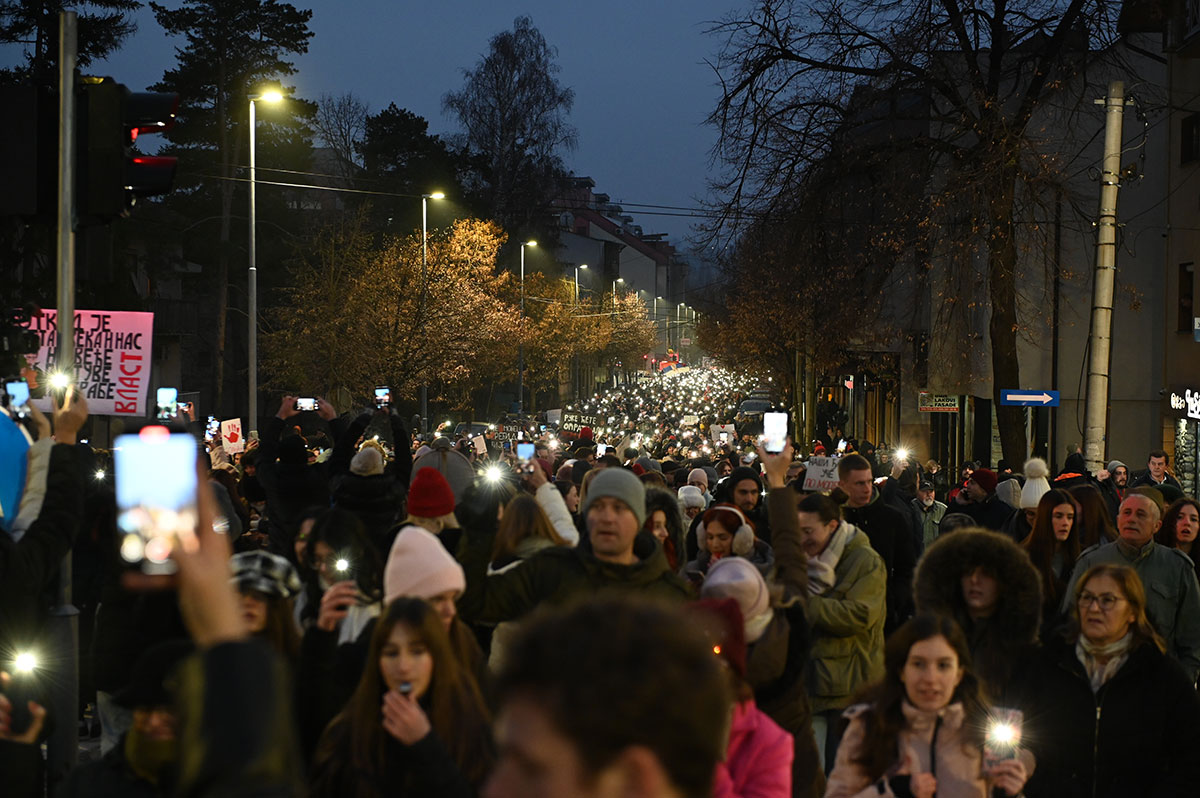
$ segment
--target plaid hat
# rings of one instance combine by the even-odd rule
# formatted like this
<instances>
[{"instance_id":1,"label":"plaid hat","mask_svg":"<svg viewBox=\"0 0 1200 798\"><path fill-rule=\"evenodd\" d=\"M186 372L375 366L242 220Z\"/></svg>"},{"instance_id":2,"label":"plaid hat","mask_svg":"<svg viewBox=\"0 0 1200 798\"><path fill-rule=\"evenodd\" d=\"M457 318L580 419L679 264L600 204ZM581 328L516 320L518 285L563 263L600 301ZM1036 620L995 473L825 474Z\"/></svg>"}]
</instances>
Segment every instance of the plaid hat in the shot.
<instances>
[{"instance_id":1,"label":"plaid hat","mask_svg":"<svg viewBox=\"0 0 1200 798\"><path fill-rule=\"evenodd\" d=\"M283 557L259 550L239 553L232 557L231 566L233 574L232 581L240 591L253 590L263 594L287 599L297 594L302 586L295 567Z\"/></svg>"}]
</instances>

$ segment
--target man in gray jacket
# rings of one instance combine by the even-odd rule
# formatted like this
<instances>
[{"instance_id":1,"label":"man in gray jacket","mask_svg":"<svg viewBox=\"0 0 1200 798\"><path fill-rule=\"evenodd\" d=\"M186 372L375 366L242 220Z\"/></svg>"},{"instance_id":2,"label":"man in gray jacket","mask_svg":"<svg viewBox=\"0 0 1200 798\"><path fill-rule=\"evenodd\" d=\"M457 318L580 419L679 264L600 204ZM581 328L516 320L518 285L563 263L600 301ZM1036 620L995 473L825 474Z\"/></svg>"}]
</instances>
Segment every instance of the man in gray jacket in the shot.
<instances>
[{"instance_id":1,"label":"man in gray jacket","mask_svg":"<svg viewBox=\"0 0 1200 798\"><path fill-rule=\"evenodd\" d=\"M1162 507L1155 491L1148 489L1133 489L1122 502L1117 517L1119 536L1116 541L1091 547L1083 552L1076 564L1062 610L1067 613L1074 598L1076 583L1090 567L1101 564L1122 564L1134 568L1144 584L1149 619L1167 644L1167 653L1178 661L1194 683L1200 672L1200 589L1191 559L1177 549L1157 545L1152 538L1161 525Z\"/></svg>"}]
</instances>

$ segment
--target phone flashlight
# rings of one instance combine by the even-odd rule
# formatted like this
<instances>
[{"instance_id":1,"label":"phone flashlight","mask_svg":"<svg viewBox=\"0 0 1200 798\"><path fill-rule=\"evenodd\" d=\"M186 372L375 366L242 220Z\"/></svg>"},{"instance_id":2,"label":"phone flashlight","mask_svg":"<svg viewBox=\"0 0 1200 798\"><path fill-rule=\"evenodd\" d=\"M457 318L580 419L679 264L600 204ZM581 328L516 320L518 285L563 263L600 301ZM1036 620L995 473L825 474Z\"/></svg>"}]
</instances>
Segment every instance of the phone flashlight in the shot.
<instances>
[{"instance_id":1,"label":"phone flashlight","mask_svg":"<svg viewBox=\"0 0 1200 798\"><path fill-rule=\"evenodd\" d=\"M13 661L13 666L16 671L20 673L30 673L36 669L39 665L38 660L35 654L31 652L22 652L17 654Z\"/></svg>"},{"instance_id":2,"label":"phone flashlight","mask_svg":"<svg viewBox=\"0 0 1200 798\"><path fill-rule=\"evenodd\" d=\"M898 459L905 460L908 458L909 454L908 449L901 448L896 450L896 456Z\"/></svg>"},{"instance_id":3,"label":"phone flashlight","mask_svg":"<svg viewBox=\"0 0 1200 798\"><path fill-rule=\"evenodd\" d=\"M485 474L486 479L490 482L498 482L502 477L501 469L497 466L492 466L486 469Z\"/></svg>"},{"instance_id":4,"label":"phone flashlight","mask_svg":"<svg viewBox=\"0 0 1200 798\"><path fill-rule=\"evenodd\" d=\"M344 558L340 558L336 560L335 565L336 570L343 573L349 570L349 561Z\"/></svg>"}]
</instances>

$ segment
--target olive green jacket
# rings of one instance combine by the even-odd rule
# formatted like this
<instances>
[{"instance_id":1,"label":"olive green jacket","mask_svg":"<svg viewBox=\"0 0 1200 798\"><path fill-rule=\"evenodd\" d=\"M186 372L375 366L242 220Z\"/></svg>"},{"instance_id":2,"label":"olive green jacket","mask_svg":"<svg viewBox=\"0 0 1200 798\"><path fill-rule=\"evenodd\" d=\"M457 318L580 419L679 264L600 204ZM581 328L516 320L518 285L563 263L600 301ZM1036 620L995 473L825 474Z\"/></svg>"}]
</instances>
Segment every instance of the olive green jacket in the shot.
<instances>
[{"instance_id":1,"label":"olive green jacket","mask_svg":"<svg viewBox=\"0 0 1200 798\"><path fill-rule=\"evenodd\" d=\"M886 614L887 571L881 558L871 547L867 536L851 525L852 536L835 568L835 584L825 595L809 597L807 607L814 638L809 679L809 692L814 713L845 708L858 690L883 675L883 627Z\"/></svg>"}]
</instances>

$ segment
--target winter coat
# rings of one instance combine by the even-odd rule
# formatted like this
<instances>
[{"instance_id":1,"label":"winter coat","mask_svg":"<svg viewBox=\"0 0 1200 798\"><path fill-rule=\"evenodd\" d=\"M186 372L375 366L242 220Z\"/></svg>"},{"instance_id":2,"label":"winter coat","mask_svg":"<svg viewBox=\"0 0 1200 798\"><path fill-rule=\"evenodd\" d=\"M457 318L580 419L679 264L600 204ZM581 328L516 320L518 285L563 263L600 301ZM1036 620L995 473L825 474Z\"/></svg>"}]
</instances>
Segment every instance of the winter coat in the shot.
<instances>
[{"instance_id":1,"label":"winter coat","mask_svg":"<svg viewBox=\"0 0 1200 798\"><path fill-rule=\"evenodd\" d=\"M1000 533L968 528L954 531L941 537L929 548L918 567L914 584L917 612L941 614L955 619L968 637L975 671L983 680L998 705L1019 708L1027 675L1027 666L1036 643L1042 615L1042 579L1023 549ZM967 612L961 585L962 577L981 565L994 574L1000 586L998 605L989 619L972 620Z\"/></svg>"},{"instance_id":2,"label":"winter coat","mask_svg":"<svg viewBox=\"0 0 1200 798\"><path fill-rule=\"evenodd\" d=\"M887 570L881 557L872 547L866 535L859 530L851 528L852 535L835 567L835 584L825 595L808 597L808 615L814 636L809 682L813 713L844 708L859 689L883 675L883 628L886 611Z\"/></svg>"},{"instance_id":3,"label":"winter coat","mask_svg":"<svg viewBox=\"0 0 1200 798\"><path fill-rule=\"evenodd\" d=\"M283 556L295 556L290 546L298 531L299 518L307 508L314 506L324 507L329 505L329 471L326 463L291 463L277 462L277 453L285 421L273 416L266 423L261 439L257 470L258 479L267 496L267 512L272 538L272 551ZM340 420L334 419L330 426L340 429Z\"/></svg>"},{"instance_id":4,"label":"winter coat","mask_svg":"<svg viewBox=\"0 0 1200 798\"><path fill-rule=\"evenodd\" d=\"M399 519L399 513L406 496L406 487L392 475L386 473L366 476L348 472L333 478L333 506L353 513L362 522L365 533L379 552L389 552L394 536L393 528Z\"/></svg>"},{"instance_id":5,"label":"winter coat","mask_svg":"<svg viewBox=\"0 0 1200 798\"><path fill-rule=\"evenodd\" d=\"M877 781L871 782L855 760L860 754L866 728L865 714L874 710L868 705L857 705L848 709L844 715L851 720L839 745L825 798L875 798L895 795L886 779L903 769L907 774L936 772L938 798L988 798L990 791L982 773L982 752L977 748L965 746L963 732L965 714L961 703L952 704L937 712L918 710L905 700L902 707L906 723L899 735L898 743L899 757L895 765ZM937 730L936 745L936 767L932 761L935 725Z\"/></svg>"},{"instance_id":6,"label":"winter coat","mask_svg":"<svg viewBox=\"0 0 1200 798\"><path fill-rule=\"evenodd\" d=\"M913 499L911 505L921 521L922 547L922 553L939 536L939 525L947 510L947 505L935 499L933 504L927 508L921 503L920 499Z\"/></svg>"},{"instance_id":7,"label":"winter coat","mask_svg":"<svg viewBox=\"0 0 1200 798\"><path fill-rule=\"evenodd\" d=\"M354 766L350 746L351 738L348 731L338 727L339 721L331 725L326 735L338 734L339 744L337 750L314 767L310 782L309 798L346 798L359 795L364 788L372 789L377 796L399 796L405 798L473 798L476 792L433 730L413 745L404 745L385 732L385 767L382 773L363 772Z\"/></svg>"},{"instance_id":8,"label":"winter coat","mask_svg":"<svg viewBox=\"0 0 1200 798\"><path fill-rule=\"evenodd\" d=\"M716 798L789 798L792 794L792 770L793 748L792 737L756 706L753 698L734 705L725 760L717 764L712 795Z\"/></svg>"},{"instance_id":9,"label":"winter coat","mask_svg":"<svg viewBox=\"0 0 1200 798\"><path fill-rule=\"evenodd\" d=\"M595 558L586 538L575 548L553 547L540 552L523 563L520 568L487 577L486 570L495 535L466 529L459 559L465 571L467 588L458 603L459 613L470 622L495 623L516 619L543 603L558 606L577 596L605 591L630 592L666 599L687 600L692 592L685 581L670 569L664 552L652 535L639 534L634 547L635 563L628 565L615 564Z\"/></svg>"},{"instance_id":10,"label":"winter coat","mask_svg":"<svg viewBox=\"0 0 1200 798\"><path fill-rule=\"evenodd\" d=\"M870 540L870 545L883 560L887 570L887 615L886 624L888 633L911 615L912 598L911 593L915 559L913 546L909 536L909 521L894 508L884 502L877 490L868 504L857 508L843 507L844 520L864 532Z\"/></svg>"},{"instance_id":11,"label":"winter coat","mask_svg":"<svg viewBox=\"0 0 1200 798\"><path fill-rule=\"evenodd\" d=\"M542 550L553 547L555 545L550 539L529 537L519 542L513 555L490 563L487 572L488 576L507 572L522 565L526 560ZM499 671L503 663L505 649L519 629L519 624L515 621L506 621L496 625L492 634L490 648L488 655L488 667L494 673Z\"/></svg>"},{"instance_id":12,"label":"winter coat","mask_svg":"<svg viewBox=\"0 0 1200 798\"><path fill-rule=\"evenodd\" d=\"M746 680L754 690L757 706L793 737L792 770L792 798L818 798L824 790L824 774L811 726L812 714L804 678L813 641L804 603L807 596L807 557L800 543L794 491L787 489L771 491L767 498L768 511L775 531L776 567L774 582L783 589L782 602L773 608L773 616L759 640L748 643Z\"/></svg>"},{"instance_id":13,"label":"winter coat","mask_svg":"<svg viewBox=\"0 0 1200 798\"><path fill-rule=\"evenodd\" d=\"M1129 493L1129 485L1127 480L1126 487L1122 488L1117 486L1111 477L1109 479L1103 480L1098 483L1100 489L1109 512L1109 521L1114 524L1118 514L1120 505L1123 500Z\"/></svg>"},{"instance_id":14,"label":"winter coat","mask_svg":"<svg viewBox=\"0 0 1200 798\"><path fill-rule=\"evenodd\" d=\"M1170 485L1178 489L1182 490L1180 483L1175 477L1168 473L1164 474L1164 481L1161 483L1155 481L1148 470L1140 473L1136 478L1130 477L1127 492L1135 488L1142 487L1149 487L1156 488L1162 485Z\"/></svg>"},{"instance_id":15,"label":"winter coat","mask_svg":"<svg viewBox=\"0 0 1200 798\"><path fill-rule=\"evenodd\" d=\"M1137 552L1119 539L1110 543L1096 545L1085 550L1077 561L1064 597L1063 614L1069 614L1077 580L1091 567L1100 564L1117 564L1130 566L1137 572L1144 586L1147 600L1146 612L1151 622L1167 644L1167 653L1178 661L1194 683L1200 672L1200 589L1192 560L1180 550L1162 546L1151 540Z\"/></svg>"},{"instance_id":16,"label":"winter coat","mask_svg":"<svg viewBox=\"0 0 1200 798\"><path fill-rule=\"evenodd\" d=\"M977 525L991 531L998 532L1002 531L1009 520L1018 509L1001 500L994 494L989 494L983 502L971 502L964 505L952 506L951 511L964 513L974 519Z\"/></svg>"},{"instance_id":17,"label":"winter coat","mask_svg":"<svg viewBox=\"0 0 1200 798\"><path fill-rule=\"evenodd\" d=\"M131 768L125 755L125 739L123 735L120 742L99 760L83 763L72 769L55 793L57 798L160 798L169 794L167 791L142 778Z\"/></svg>"},{"instance_id":18,"label":"winter coat","mask_svg":"<svg viewBox=\"0 0 1200 798\"><path fill-rule=\"evenodd\" d=\"M1048 643L1038 661L1036 715L1026 715L1024 732L1036 754L1045 751L1024 791L1028 798L1124 798L1130 796L1177 798L1196 795L1200 779L1200 759L1195 756L1195 742L1200 736L1200 700L1181 667L1151 644L1141 644L1131 651L1127 660L1096 694L1077 656L1074 643L1057 640Z\"/></svg>"}]
</instances>

